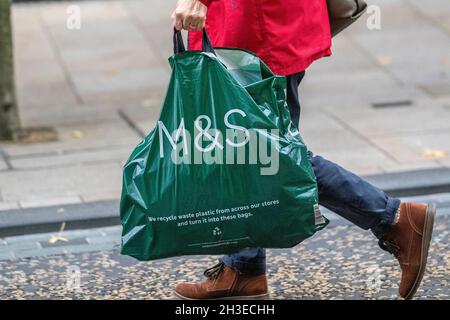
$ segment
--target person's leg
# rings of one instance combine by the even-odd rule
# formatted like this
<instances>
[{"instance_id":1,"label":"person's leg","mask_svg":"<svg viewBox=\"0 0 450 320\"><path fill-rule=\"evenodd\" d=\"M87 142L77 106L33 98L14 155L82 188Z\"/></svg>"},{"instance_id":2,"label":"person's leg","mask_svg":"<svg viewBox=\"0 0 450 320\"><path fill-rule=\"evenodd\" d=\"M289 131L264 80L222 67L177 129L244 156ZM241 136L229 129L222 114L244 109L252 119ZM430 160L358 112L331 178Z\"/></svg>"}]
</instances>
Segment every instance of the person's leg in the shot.
<instances>
[{"instance_id":1,"label":"person's leg","mask_svg":"<svg viewBox=\"0 0 450 320\"><path fill-rule=\"evenodd\" d=\"M361 178L338 165L317 155L311 154L312 160L312 164L317 180L319 192L319 203L323 206L349 220L358 226L364 229L370 229L379 239L385 235L393 221L396 213L400 205L400 200L388 196L381 190L370 184ZM293 123L298 126L301 105L298 94L298 87L304 77L305 72L287 76L287 101Z\"/></svg>"},{"instance_id":2,"label":"person's leg","mask_svg":"<svg viewBox=\"0 0 450 320\"><path fill-rule=\"evenodd\" d=\"M286 98L287 104L289 108L290 113L292 122L295 126L299 125L301 106L298 94L298 88L305 75L305 71L299 73L287 76L287 85Z\"/></svg>"},{"instance_id":3,"label":"person's leg","mask_svg":"<svg viewBox=\"0 0 450 320\"><path fill-rule=\"evenodd\" d=\"M325 207L347 219L363 229L370 229L379 239L385 235L393 221L400 204L400 200L388 196L381 190L375 187L359 177L334 163L319 156L312 155L312 164L317 180L319 191L319 203ZM248 248L236 253L224 256L222 260L226 265L247 274L263 274L266 269L266 261L265 250L260 248ZM305 72L287 76L287 102L293 123L298 126L300 115L300 103L298 95L298 87L304 77Z\"/></svg>"},{"instance_id":4,"label":"person's leg","mask_svg":"<svg viewBox=\"0 0 450 320\"><path fill-rule=\"evenodd\" d=\"M401 203L399 199L390 197L381 190L375 187L354 174L331 162L319 156L312 156L312 164L317 180L319 191L319 203L364 229L370 229L379 240L379 244L382 249L391 253L397 258L402 272L399 287L399 295L406 299L411 299L420 285L426 266L428 253L431 241L436 208L435 204Z\"/></svg>"},{"instance_id":5,"label":"person's leg","mask_svg":"<svg viewBox=\"0 0 450 320\"><path fill-rule=\"evenodd\" d=\"M265 274L266 270L266 256L265 249L261 248L246 248L236 253L225 255L221 259L224 263L226 265L240 271L242 273L250 275L256 275Z\"/></svg>"},{"instance_id":6,"label":"person's leg","mask_svg":"<svg viewBox=\"0 0 450 320\"><path fill-rule=\"evenodd\" d=\"M381 248L393 254L398 260L402 273L399 288L400 297L411 300L420 285L426 266L428 253L432 236L436 206L432 204L408 203L401 203L399 199L390 197L381 190L370 184L361 178L336 164L310 152L312 164L317 180L319 192L319 203L362 228L371 230L379 240L379 244ZM301 73L287 77L288 84L287 89L287 99L294 123L298 124L300 109L297 86L305 74Z\"/></svg>"},{"instance_id":7,"label":"person's leg","mask_svg":"<svg viewBox=\"0 0 450 320\"><path fill-rule=\"evenodd\" d=\"M363 179L332 162L327 160L320 156L312 156L312 164L317 181L319 190L319 202L320 204L350 221L356 225L366 230L370 229L374 233L377 238L381 239L389 230L394 220L397 211L400 205L400 200L395 198L390 197L383 191L370 184Z\"/></svg>"}]
</instances>

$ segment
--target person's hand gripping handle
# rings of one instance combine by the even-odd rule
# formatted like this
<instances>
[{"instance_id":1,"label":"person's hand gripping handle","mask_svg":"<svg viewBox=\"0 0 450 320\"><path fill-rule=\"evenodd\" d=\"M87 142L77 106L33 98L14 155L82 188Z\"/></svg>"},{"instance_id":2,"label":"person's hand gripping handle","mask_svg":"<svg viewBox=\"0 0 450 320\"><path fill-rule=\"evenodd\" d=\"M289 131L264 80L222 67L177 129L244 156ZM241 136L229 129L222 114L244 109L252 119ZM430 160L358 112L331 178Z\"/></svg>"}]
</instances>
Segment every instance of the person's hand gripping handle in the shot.
<instances>
[{"instance_id":1,"label":"person's hand gripping handle","mask_svg":"<svg viewBox=\"0 0 450 320\"><path fill-rule=\"evenodd\" d=\"M176 8L171 17L173 21L175 29L180 30L202 30L205 26L207 7L201 1L197 0L178 0Z\"/></svg>"}]
</instances>

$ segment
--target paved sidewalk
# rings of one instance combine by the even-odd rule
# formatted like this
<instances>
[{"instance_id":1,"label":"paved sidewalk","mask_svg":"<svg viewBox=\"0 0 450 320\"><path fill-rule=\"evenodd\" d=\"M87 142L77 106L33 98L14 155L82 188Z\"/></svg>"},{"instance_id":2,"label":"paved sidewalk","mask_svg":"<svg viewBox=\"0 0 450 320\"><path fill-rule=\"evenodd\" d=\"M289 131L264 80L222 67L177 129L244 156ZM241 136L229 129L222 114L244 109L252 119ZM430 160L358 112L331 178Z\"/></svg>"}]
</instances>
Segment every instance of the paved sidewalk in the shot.
<instances>
[{"instance_id":1,"label":"paved sidewalk","mask_svg":"<svg viewBox=\"0 0 450 320\"><path fill-rule=\"evenodd\" d=\"M124 1L82 1L15 4L13 8L14 33L18 95L23 122L26 127L51 126L58 132L58 141L38 144L0 144L0 210L118 199L121 186L121 166L143 134L148 133L155 124L170 72L166 59L171 53L171 30L169 17L175 1L163 0L128 0ZM301 89L303 107L301 131L311 149L360 174L370 174L428 168L450 167L450 2L446 0L375 0L370 3L381 6L382 30L368 31L364 18L334 41L333 58L323 59L312 66ZM66 26L69 5L78 5L81 9L81 30L69 30Z\"/></svg>"},{"instance_id":2,"label":"paved sidewalk","mask_svg":"<svg viewBox=\"0 0 450 320\"><path fill-rule=\"evenodd\" d=\"M114 227L68 231L0 238L0 299L153 299L173 298L173 286L179 281L192 281L199 280L204 269L214 263L216 258L203 256L174 258L148 262L141 262L119 254L121 227ZM280 250L268 250L269 279L272 299L398 299L397 292L399 269L394 258L379 249L372 234L355 227L351 223L324 210L324 214L330 219L330 225L313 237L292 249ZM439 205L427 269L422 286L417 295L417 299L450 299L450 233L450 194L436 194L402 199L406 201L435 202Z\"/></svg>"},{"instance_id":3,"label":"paved sidewalk","mask_svg":"<svg viewBox=\"0 0 450 320\"><path fill-rule=\"evenodd\" d=\"M0 261L4 260L8 260L12 265L16 264L18 260L26 258L45 257L55 255L81 253L105 250L117 249L120 245L121 233L121 227L118 222L112 226L104 227L96 227L90 222L88 228L67 230L69 222L61 222L48 232L30 233L11 236L2 236L0 232ZM450 193L441 193L423 196L407 197L402 197L401 200L407 202L435 203L437 207L437 216L443 219L445 218L450 219ZM344 225L351 225L351 223L321 206L321 212L330 220L330 224L327 228ZM102 208L97 206L88 205L84 209L86 215L92 215L94 218ZM443 230L439 237L446 242L450 242L450 238L448 230ZM50 210L50 208L39 208L40 212L36 214L46 215L41 211ZM74 214L68 211L67 215ZM26 218L30 218L27 214Z\"/></svg>"},{"instance_id":4,"label":"paved sidewalk","mask_svg":"<svg viewBox=\"0 0 450 320\"><path fill-rule=\"evenodd\" d=\"M217 257L197 256L166 259L149 262L139 262L129 257L119 255L117 247L109 251L118 238L118 228L91 231L87 239L91 243L90 248L97 248L92 250L81 249L83 244L72 243L66 246L64 253L55 251L49 256L38 256L19 259L13 262L6 260L0 261L0 299L173 299L173 287L180 281L197 281L201 279L203 270L216 263ZM400 274L398 264L393 257L379 249L374 237L369 233L343 222L323 230L315 236L292 249L268 250L268 271L271 299L398 299L397 291ZM416 294L416 299L450 299L449 275L450 271L449 231L449 215L438 217L429 256L427 270L421 287ZM25 241L18 238L6 240L12 245L21 246ZM21 253L39 252L39 249L22 248ZM49 237L39 240L40 245L48 243ZM113 240L109 235L115 234Z\"/></svg>"}]
</instances>

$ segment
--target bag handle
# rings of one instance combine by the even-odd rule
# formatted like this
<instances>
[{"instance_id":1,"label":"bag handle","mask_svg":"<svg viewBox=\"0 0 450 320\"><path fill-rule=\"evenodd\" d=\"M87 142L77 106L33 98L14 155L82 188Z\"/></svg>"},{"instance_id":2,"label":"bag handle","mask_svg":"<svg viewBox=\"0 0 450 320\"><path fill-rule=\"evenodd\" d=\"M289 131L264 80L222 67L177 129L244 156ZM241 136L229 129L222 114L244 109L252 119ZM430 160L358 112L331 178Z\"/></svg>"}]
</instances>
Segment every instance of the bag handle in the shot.
<instances>
[{"instance_id":1,"label":"bag handle","mask_svg":"<svg viewBox=\"0 0 450 320\"><path fill-rule=\"evenodd\" d=\"M177 54L182 53L186 51L183 40L182 36L181 31L174 28L173 42L174 48L174 54ZM215 55L215 52L210 40L210 39L207 33L206 28L203 28L202 35L202 52L206 52L211 53Z\"/></svg>"},{"instance_id":2,"label":"bag handle","mask_svg":"<svg viewBox=\"0 0 450 320\"><path fill-rule=\"evenodd\" d=\"M183 40L182 36L181 31L174 28L173 40L174 54L177 54L182 53L186 51Z\"/></svg>"},{"instance_id":3,"label":"bag handle","mask_svg":"<svg viewBox=\"0 0 450 320\"><path fill-rule=\"evenodd\" d=\"M217 55L216 54L211 42L206 30L206 28L203 28L202 37L202 51L205 52L211 53L215 55Z\"/></svg>"}]
</instances>

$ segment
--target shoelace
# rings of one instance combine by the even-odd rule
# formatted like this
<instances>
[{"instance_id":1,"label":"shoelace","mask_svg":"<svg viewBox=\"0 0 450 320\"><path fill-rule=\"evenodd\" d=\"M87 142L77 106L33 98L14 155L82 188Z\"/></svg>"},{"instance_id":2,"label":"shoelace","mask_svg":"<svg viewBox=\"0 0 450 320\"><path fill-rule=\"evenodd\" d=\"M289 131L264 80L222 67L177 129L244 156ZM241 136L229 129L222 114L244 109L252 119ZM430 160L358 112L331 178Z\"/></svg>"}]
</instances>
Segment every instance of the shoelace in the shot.
<instances>
[{"instance_id":1,"label":"shoelace","mask_svg":"<svg viewBox=\"0 0 450 320\"><path fill-rule=\"evenodd\" d=\"M220 275L223 270L225 266L224 262L222 261L220 261L220 262L212 267L209 268L204 271L204 275L208 278L211 279L215 279Z\"/></svg>"},{"instance_id":2,"label":"shoelace","mask_svg":"<svg viewBox=\"0 0 450 320\"><path fill-rule=\"evenodd\" d=\"M389 240L386 240L380 239L378 243L381 248L382 249L392 254L397 258L399 258L400 247L393 242Z\"/></svg>"}]
</instances>

